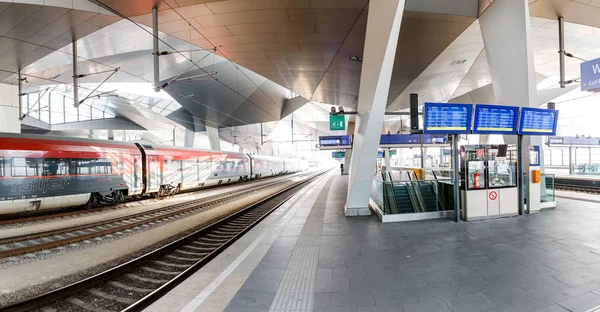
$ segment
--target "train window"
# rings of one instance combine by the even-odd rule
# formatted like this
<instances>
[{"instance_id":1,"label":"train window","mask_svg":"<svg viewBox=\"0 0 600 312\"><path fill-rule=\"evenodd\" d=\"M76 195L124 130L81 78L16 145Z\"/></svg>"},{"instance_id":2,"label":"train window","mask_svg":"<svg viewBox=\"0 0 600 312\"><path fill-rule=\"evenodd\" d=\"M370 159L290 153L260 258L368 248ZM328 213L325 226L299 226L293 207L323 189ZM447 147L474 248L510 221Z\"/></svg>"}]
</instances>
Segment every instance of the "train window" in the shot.
<instances>
[{"instance_id":1,"label":"train window","mask_svg":"<svg viewBox=\"0 0 600 312\"><path fill-rule=\"evenodd\" d=\"M91 173L94 174L107 174L112 173L112 161L109 159L95 159L97 160L92 160L91 167Z\"/></svg>"},{"instance_id":2,"label":"train window","mask_svg":"<svg viewBox=\"0 0 600 312\"><path fill-rule=\"evenodd\" d=\"M31 176L38 176L38 167L36 158L12 158L12 176L16 177Z\"/></svg>"},{"instance_id":3,"label":"train window","mask_svg":"<svg viewBox=\"0 0 600 312\"><path fill-rule=\"evenodd\" d=\"M89 160L77 160L77 174L82 175L91 173L90 164L91 166L91 161Z\"/></svg>"},{"instance_id":4,"label":"train window","mask_svg":"<svg viewBox=\"0 0 600 312\"><path fill-rule=\"evenodd\" d=\"M42 175L44 176L48 176L65 175L67 171L66 162L64 159L49 159L47 158L43 160L43 168Z\"/></svg>"},{"instance_id":5,"label":"train window","mask_svg":"<svg viewBox=\"0 0 600 312\"><path fill-rule=\"evenodd\" d=\"M3 177L4 175L4 158L2 157L0 157L0 177Z\"/></svg>"},{"instance_id":6,"label":"train window","mask_svg":"<svg viewBox=\"0 0 600 312\"><path fill-rule=\"evenodd\" d=\"M117 170L123 170L123 161L118 161L116 165Z\"/></svg>"}]
</instances>

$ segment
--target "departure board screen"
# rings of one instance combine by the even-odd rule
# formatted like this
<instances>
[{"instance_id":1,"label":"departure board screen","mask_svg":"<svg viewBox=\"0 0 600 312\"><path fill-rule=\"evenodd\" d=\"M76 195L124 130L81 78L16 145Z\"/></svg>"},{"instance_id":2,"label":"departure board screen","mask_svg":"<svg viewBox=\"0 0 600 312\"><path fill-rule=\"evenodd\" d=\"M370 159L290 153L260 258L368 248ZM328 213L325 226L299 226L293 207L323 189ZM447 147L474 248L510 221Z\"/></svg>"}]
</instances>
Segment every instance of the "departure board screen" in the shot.
<instances>
[{"instance_id":1,"label":"departure board screen","mask_svg":"<svg viewBox=\"0 0 600 312\"><path fill-rule=\"evenodd\" d=\"M446 104L440 103L424 103L424 133L464 134L466 133L470 133L471 128L472 106L471 104L456 104L450 103Z\"/></svg>"},{"instance_id":2,"label":"departure board screen","mask_svg":"<svg viewBox=\"0 0 600 312\"><path fill-rule=\"evenodd\" d=\"M493 105L488 105L476 104L473 133L486 134L516 134L519 108L520 107Z\"/></svg>"},{"instance_id":3,"label":"departure board screen","mask_svg":"<svg viewBox=\"0 0 600 312\"><path fill-rule=\"evenodd\" d=\"M526 108L522 108L520 121L519 134L524 135L543 135L552 136L556 134L556 130L558 119L558 111L554 110L534 108Z\"/></svg>"}]
</instances>

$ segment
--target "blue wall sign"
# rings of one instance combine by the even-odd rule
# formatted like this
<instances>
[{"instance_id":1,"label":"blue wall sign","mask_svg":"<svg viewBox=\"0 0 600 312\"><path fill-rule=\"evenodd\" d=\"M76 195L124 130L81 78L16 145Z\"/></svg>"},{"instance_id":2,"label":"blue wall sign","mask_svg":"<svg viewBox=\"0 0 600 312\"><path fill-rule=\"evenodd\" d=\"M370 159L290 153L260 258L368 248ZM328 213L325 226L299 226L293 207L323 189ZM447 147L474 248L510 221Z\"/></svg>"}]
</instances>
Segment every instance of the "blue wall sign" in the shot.
<instances>
[{"instance_id":1,"label":"blue wall sign","mask_svg":"<svg viewBox=\"0 0 600 312\"><path fill-rule=\"evenodd\" d=\"M380 158L384 158L385 156L385 152L380 150L379 149L377 157Z\"/></svg>"},{"instance_id":2,"label":"blue wall sign","mask_svg":"<svg viewBox=\"0 0 600 312\"><path fill-rule=\"evenodd\" d=\"M422 143L425 144L447 144L447 135L442 135L422 134L424 135L416 134L382 134L380 138L380 145L417 145Z\"/></svg>"},{"instance_id":3,"label":"blue wall sign","mask_svg":"<svg viewBox=\"0 0 600 312\"><path fill-rule=\"evenodd\" d=\"M489 105L477 104L475 110L475 116L474 120L473 133L486 134L516 134L519 110L519 107L494 105Z\"/></svg>"},{"instance_id":4,"label":"blue wall sign","mask_svg":"<svg viewBox=\"0 0 600 312\"><path fill-rule=\"evenodd\" d=\"M421 135L417 134L414 135L410 134L382 134L380 138L380 145L391 145L395 144L399 145L406 144L420 144L421 142Z\"/></svg>"},{"instance_id":5,"label":"blue wall sign","mask_svg":"<svg viewBox=\"0 0 600 312\"><path fill-rule=\"evenodd\" d=\"M521 112L519 134L524 135L542 135L553 136L556 134L556 130L558 119L558 111L554 110L534 108L529 108L523 107Z\"/></svg>"},{"instance_id":6,"label":"blue wall sign","mask_svg":"<svg viewBox=\"0 0 600 312\"><path fill-rule=\"evenodd\" d=\"M423 134L422 137L423 144L446 144L448 143L448 139L447 135L439 135Z\"/></svg>"},{"instance_id":7,"label":"blue wall sign","mask_svg":"<svg viewBox=\"0 0 600 312\"><path fill-rule=\"evenodd\" d=\"M319 139L319 145L322 146L346 146L351 145L351 136L349 135L345 135L343 136L320 136Z\"/></svg>"},{"instance_id":8,"label":"blue wall sign","mask_svg":"<svg viewBox=\"0 0 600 312\"><path fill-rule=\"evenodd\" d=\"M549 144L552 145L589 145L596 146L600 145L600 139L596 138L572 137L550 137L549 140Z\"/></svg>"},{"instance_id":9,"label":"blue wall sign","mask_svg":"<svg viewBox=\"0 0 600 312\"><path fill-rule=\"evenodd\" d=\"M471 129L472 105L470 104L458 104L450 103L446 104L442 103L424 103L424 133L457 134L463 134L470 133Z\"/></svg>"},{"instance_id":10,"label":"blue wall sign","mask_svg":"<svg viewBox=\"0 0 600 312\"><path fill-rule=\"evenodd\" d=\"M600 58L586 62L580 64L581 80L581 91L591 91L596 89L600 89Z\"/></svg>"}]
</instances>

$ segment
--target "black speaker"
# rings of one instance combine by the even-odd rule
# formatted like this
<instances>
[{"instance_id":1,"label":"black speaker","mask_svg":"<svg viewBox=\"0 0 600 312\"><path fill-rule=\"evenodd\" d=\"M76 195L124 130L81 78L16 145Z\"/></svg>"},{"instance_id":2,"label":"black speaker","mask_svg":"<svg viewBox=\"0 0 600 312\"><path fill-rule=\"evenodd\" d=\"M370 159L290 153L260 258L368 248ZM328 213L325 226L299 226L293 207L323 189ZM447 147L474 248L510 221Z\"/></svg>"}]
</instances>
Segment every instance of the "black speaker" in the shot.
<instances>
[{"instance_id":1,"label":"black speaker","mask_svg":"<svg viewBox=\"0 0 600 312\"><path fill-rule=\"evenodd\" d=\"M410 93L410 113L411 131L415 131L419 130L418 106L418 94L416 94L412 93L411 95Z\"/></svg>"},{"instance_id":2,"label":"black speaker","mask_svg":"<svg viewBox=\"0 0 600 312\"><path fill-rule=\"evenodd\" d=\"M556 104L553 102L548 102L547 104L547 108L553 110L557 109L556 108Z\"/></svg>"}]
</instances>

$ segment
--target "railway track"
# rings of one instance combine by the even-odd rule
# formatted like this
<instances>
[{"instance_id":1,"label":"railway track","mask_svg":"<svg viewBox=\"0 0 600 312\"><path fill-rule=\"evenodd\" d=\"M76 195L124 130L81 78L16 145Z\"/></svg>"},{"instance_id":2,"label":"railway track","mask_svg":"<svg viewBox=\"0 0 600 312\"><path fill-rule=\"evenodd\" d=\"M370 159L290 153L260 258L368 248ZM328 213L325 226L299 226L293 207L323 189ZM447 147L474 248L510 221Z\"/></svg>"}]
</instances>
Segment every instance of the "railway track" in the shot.
<instances>
[{"instance_id":1,"label":"railway track","mask_svg":"<svg viewBox=\"0 0 600 312\"><path fill-rule=\"evenodd\" d=\"M569 191L585 193L590 194L600 194L600 187L588 187L576 185L562 184L556 183L555 186L556 189L559 190Z\"/></svg>"},{"instance_id":2,"label":"railway track","mask_svg":"<svg viewBox=\"0 0 600 312\"><path fill-rule=\"evenodd\" d=\"M196 271L286 201L293 196L300 186L322 175L323 171L305 180L295 183L269 198L265 199L186 236L137 258L101 273L57 290L41 295L35 298L6 307L4 311L25 311L32 310L48 312L59 311L139 311L148 306Z\"/></svg>"},{"instance_id":3,"label":"railway track","mask_svg":"<svg viewBox=\"0 0 600 312\"><path fill-rule=\"evenodd\" d=\"M26 223L47 220L65 218L76 216L79 217L105 211L111 211L123 208L121 204L110 204L104 206L93 208L74 207L65 209L58 209L35 212L21 213L10 215L0 215L0 226L7 225L21 224ZM196 195L206 192L213 191L217 186L207 188L182 192L182 193L173 196L184 196L192 194ZM147 197L143 199L127 199L124 204L145 201L155 201L171 197L166 197L158 199L152 199ZM272 179L281 179L281 176L277 176L248 183L248 186L252 186L255 184L260 185ZM232 184L219 187L232 187L240 185Z\"/></svg>"},{"instance_id":4,"label":"railway track","mask_svg":"<svg viewBox=\"0 0 600 312\"><path fill-rule=\"evenodd\" d=\"M92 223L25 235L0 239L0 258L28 254L61 246L114 234L121 235L126 232L156 225L158 223L170 222L182 218L207 210L217 205L235 200L267 188L281 184L281 180L277 180L243 189L236 190L191 201L150 210L125 216L108 219ZM306 173L298 176L304 176L311 173Z\"/></svg>"}]
</instances>

